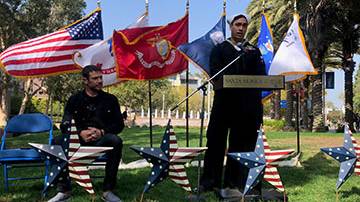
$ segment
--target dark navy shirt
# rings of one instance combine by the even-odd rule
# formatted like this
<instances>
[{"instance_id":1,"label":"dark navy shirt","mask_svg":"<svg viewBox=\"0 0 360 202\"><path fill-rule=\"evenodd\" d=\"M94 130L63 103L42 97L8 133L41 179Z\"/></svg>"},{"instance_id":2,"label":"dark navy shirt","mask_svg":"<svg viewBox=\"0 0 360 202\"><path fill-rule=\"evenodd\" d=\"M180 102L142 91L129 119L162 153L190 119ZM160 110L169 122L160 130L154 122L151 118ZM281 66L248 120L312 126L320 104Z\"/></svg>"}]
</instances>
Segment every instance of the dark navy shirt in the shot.
<instances>
[{"instance_id":1,"label":"dark navy shirt","mask_svg":"<svg viewBox=\"0 0 360 202\"><path fill-rule=\"evenodd\" d=\"M97 96L93 97L88 96L85 91L81 91L71 96L68 101L65 107L63 119L63 124L65 121L69 123L72 118L75 120L75 125L79 131L87 129L89 127L95 127L99 129L103 129L105 133L119 134L123 130L124 126L123 118L121 113L119 104L117 98L113 95L102 91L101 90Z\"/></svg>"},{"instance_id":2,"label":"dark navy shirt","mask_svg":"<svg viewBox=\"0 0 360 202\"><path fill-rule=\"evenodd\" d=\"M212 76L215 74L241 54L241 58L235 62L230 66L221 74L215 79L215 83L224 75L266 75L264 63L259 49L247 42L244 43L241 48L235 46L229 41L227 40L213 48L210 59L210 72ZM263 110L261 92L259 89L247 89L225 88L220 88L215 91L213 107L213 112L218 114L228 121L234 121L237 116L245 116L251 119L262 120Z\"/></svg>"}]
</instances>

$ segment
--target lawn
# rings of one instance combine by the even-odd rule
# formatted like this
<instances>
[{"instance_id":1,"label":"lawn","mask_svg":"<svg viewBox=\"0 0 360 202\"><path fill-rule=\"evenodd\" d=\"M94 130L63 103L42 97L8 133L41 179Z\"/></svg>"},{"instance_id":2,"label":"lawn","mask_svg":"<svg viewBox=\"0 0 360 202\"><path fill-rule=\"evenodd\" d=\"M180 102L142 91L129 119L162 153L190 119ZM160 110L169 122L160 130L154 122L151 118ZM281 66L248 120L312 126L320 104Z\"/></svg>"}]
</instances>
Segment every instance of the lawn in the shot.
<instances>
[{"instance_id":1,"label":"lawn","mask_svg":"<svg viewBox=\"0 0 360 202\"><path fill-rule=\"evenodd\" d=\"M339 169L339 163L319 151L321 147L341 146L343 134L317 133L301 133L301 149L303 153L301 161L302 167L280 167L279 171L290 201L302 201L306 202L311 201L335 201L335 186ZM142 168L144 169L126 170L120 170L118 176L118 184L116 192L124 201L139 201L143 186L146 181L151 168ZM40 180L34 181L17 181L8 193L4 193L3 183L0 183L0 201L43 201L40 193L44 182ZM144 201L185 201L188 194L170 180L166 180L159 184L144 195ZM149 132L148 128L132 128L130 129L125 129L121 136L124 140L123 159L125 163L139 159L136 153L128 148L133 145L149 146ZM291 148L296 149L296 133L292 132L267 132L268 141L272 149L286 149ZM339 194L340 201L360 201L360 178L354 175L343 185ZM42 134L35 136L22 136L14 138L8 138L9 146L14 146L25 145L29 142L37 142L41 141L46 144L46 135ZM74 184L73 189L74 196L72 201L91 201L89 195L78 186ZM199 128L190 128L190 146L198 146L199 142ZM154 146L158 147L165 128L155 127L153 131L154 142ZM197 168L191 167L187 168L188 176L193 187L197 184ZM32 169L13 170L12 174L19 175L25 173L29 175L41 175L42 170L36 170ZM175 128L175 133L177 134L179 146L185 146L185 141L184 128ZM97 195L96 201L100 201L102 183L102 179L95 179L94 184ZM212 192L205 195L207 201L219 201ZM55 189L51 189L48 196L55 194ZM93 174L100 174L104 171L98 170ZM0 182L3 182L3 177L0 173ZM356 135L354 137L360 140L360 136Z\"/></svg>"}]
</instances>

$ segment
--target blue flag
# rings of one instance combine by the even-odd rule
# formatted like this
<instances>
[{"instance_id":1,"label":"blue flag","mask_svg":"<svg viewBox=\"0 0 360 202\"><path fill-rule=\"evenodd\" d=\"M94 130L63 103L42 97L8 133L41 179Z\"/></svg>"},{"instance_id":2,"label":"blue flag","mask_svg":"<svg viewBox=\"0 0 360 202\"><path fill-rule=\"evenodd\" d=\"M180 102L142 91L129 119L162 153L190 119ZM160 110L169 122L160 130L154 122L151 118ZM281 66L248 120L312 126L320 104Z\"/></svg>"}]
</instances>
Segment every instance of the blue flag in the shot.
<instances>
[{"instance_id":1,"label":"blue flag","mask_svg":"<svg viewBox=\"0 0 360 202\"><path fill-rule=\"evenodd\" d=\"M196 64L196 66L200 67L207 75L208 76L210 76L210 63L209 65L210 55L212 50L217 44L222 43L225 39L225 27L226 29L225 15L223 15L216 25L207 33L203 36L190 43L179 46L179 50L183 52L187 57L190 61Z\"/></svg>"},{"instance_id":2,"label":"blue flag","mask_svg":"<svg viewBox=\"0 0 360 202\"><path fill-rule=\"evenodd\" d=\"M258 48L259 48L264 60L266 69L266 74L268 75L269 70L271 63L273 59L274 52L272 36L270 26L265 15L266 14L262 14L262 18L260 32L258 40ZM272 93L272 91L263 91L262 94L262 98L263 100L270 97Z\"/></svg>"}]
</instances>

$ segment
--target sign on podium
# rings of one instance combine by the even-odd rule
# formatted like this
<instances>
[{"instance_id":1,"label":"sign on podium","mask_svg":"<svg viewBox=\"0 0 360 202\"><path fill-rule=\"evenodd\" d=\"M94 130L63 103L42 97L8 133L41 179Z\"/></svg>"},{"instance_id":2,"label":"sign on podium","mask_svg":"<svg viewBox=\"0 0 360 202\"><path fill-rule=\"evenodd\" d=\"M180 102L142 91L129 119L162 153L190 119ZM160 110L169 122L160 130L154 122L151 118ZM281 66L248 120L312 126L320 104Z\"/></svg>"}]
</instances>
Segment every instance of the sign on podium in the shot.
<instances>
[{"instance_id":1,"label":"sign on podium","mask_svg":"<svg viewBox=\"0 0 360 202\"><path fill-rule=\"evenodd\" d=\"M265 90L271 90L284 89L285 87L285 81L284 76L278 75L270 75L272 76L266 75L224 75L223 77L214 82L214 88L215 90L223 88L249 88Z\"/></svg>"}]
</instances>

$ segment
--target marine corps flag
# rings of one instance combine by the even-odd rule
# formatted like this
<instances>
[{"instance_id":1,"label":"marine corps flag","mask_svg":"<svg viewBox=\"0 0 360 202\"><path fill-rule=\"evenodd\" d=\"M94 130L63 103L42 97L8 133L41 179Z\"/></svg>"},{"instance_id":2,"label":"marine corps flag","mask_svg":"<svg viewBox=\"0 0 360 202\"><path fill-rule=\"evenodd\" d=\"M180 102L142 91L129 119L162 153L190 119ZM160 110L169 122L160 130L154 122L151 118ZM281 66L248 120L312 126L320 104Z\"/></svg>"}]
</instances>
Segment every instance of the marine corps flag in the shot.
<instances>
[{"instance_id":1,"label":"marine corps flag","mask_svg":"<svg viewBox=\"0 0 360 202\"><path fill-rule=\"evenodd\" d=\"M184 17L177 21L164 26L136 28L118 31L113 33L113 48L115 56L117 70L118 76L120 80L146 80L157 79L171 75L185 70L188 66L187 61L183 55L176 48L180 45L188 42L188 15L185 15Z\"/></svg>"}]
</instances>

